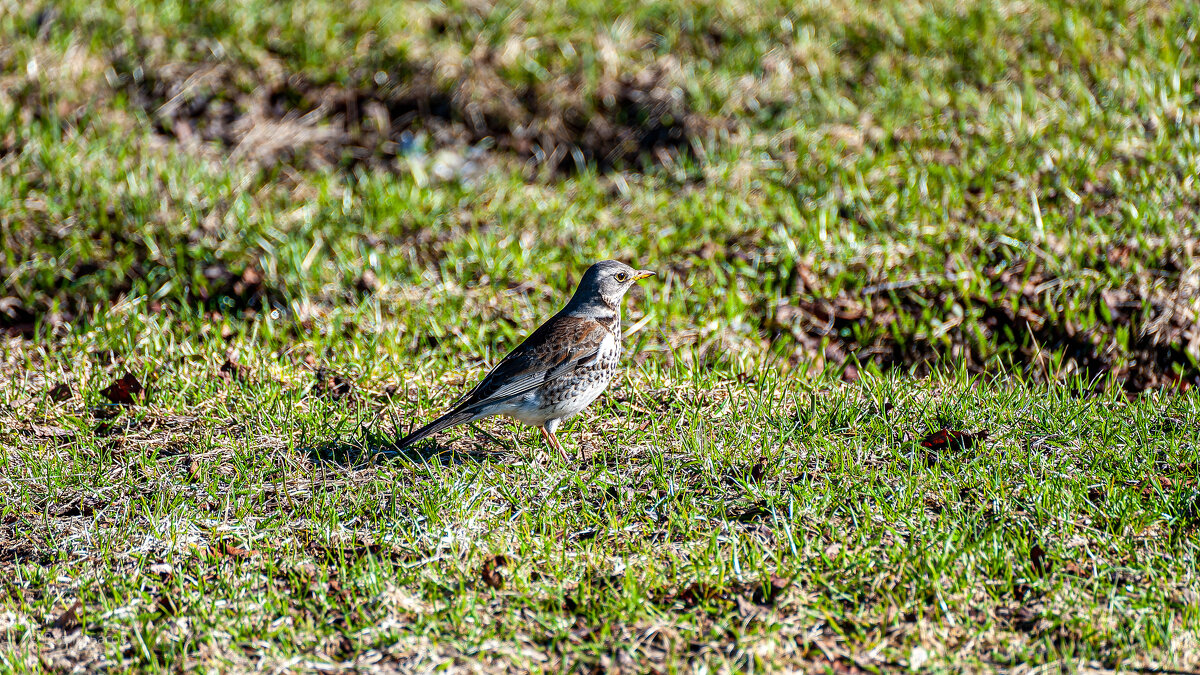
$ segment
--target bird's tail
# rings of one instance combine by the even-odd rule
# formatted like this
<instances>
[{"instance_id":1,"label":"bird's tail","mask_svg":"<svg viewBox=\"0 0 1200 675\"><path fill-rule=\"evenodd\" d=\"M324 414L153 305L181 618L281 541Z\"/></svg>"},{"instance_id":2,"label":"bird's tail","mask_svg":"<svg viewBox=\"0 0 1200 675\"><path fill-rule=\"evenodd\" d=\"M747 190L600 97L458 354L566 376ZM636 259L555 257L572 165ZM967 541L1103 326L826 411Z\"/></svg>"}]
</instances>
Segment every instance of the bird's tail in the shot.
<instances>
[{"instance_id":1,"label":"bird's tail","mask_svg":"<svg viewBox=\"0 0 1200 675\"><path fill-rule=\"evenodd\" d=\"M395 450L401 450L433 434L460 424L472 421L478 417L475 411L469 409L465 410L457 409L451 411L410 433L395 443Z\"/></svg>"}]
</instances>

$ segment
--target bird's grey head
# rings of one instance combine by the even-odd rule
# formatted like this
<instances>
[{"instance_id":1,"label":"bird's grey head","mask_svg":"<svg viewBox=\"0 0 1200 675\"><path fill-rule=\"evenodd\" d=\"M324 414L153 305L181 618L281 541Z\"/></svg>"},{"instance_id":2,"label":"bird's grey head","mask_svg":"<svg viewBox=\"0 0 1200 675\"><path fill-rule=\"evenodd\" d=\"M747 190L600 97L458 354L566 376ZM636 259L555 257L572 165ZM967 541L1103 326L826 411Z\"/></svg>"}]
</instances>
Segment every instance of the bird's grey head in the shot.
<instances>
[{"instance_id":1,"label":"bird's grey head","mask_svg":"<svg viewBox=\"0 0 1200 675\"><path fill-rule=\"evenodd\" d=\"M588 308L592 310L607 309L619 314L621 300L630 287L639 280L656 274L648 270L637 270L621 262L613 260L605 260L593 264L585 273L568 305L568 309L581 309Z\"/></svg>"}]
</instances>

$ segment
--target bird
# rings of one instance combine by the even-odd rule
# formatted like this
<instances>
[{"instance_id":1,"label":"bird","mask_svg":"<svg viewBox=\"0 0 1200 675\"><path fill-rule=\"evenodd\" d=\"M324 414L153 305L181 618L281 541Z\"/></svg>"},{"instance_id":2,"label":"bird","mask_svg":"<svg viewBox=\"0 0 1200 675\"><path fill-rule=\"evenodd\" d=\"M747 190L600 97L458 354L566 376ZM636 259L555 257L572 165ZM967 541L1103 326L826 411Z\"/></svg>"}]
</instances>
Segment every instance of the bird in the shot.
<instances>
[{"instance_id":1,"label":"bird","mask_svg":"<svg viewBox=\"0 0 1200 675\"><path fill-rule=\"evenodd\" d=\"M636 269L617 260L604 260L594 264L585 272L569 302L493 367L480 382L455 402L449 411L397 441L394 448L401 450L434 434L455 426L498 415L505 415L525 424L538 428L543 439L567 461L568 455L554 433L562 421L578 414L605 391L618 368L622 342L621 323L621 304L626 293L637 281L656 275L653 271Z\"/></svg>"}]
</instances>

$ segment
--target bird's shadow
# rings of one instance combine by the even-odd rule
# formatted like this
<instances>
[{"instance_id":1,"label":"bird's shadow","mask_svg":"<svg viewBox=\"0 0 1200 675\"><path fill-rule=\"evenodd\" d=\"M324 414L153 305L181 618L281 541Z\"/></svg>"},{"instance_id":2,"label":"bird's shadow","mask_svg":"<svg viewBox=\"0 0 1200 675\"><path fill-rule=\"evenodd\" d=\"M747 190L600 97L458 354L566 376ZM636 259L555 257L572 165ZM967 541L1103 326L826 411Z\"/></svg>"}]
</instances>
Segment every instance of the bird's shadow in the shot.
<instances>
[{"instance_id":1,"label":"bird's shadow","mask_svg":"<svg viewBox=\"0 0 1200 675\"><path fill-rule=\"evenodd\" d=\"M459 465L468 463L501 462L514 452L501 442L499 448L492 450L483 442L475 442L475 448L468 450L452 448L429 440L401 449L396 446L395 440L387 435L368 431L359 439L336 439L327 442L299 447L298 451L316 464L332 464L349 468L359 468L369 465L400 461L415 463L437 463ZM489 434L490 440L499 442Z\"/></svg>"}]
</instances>

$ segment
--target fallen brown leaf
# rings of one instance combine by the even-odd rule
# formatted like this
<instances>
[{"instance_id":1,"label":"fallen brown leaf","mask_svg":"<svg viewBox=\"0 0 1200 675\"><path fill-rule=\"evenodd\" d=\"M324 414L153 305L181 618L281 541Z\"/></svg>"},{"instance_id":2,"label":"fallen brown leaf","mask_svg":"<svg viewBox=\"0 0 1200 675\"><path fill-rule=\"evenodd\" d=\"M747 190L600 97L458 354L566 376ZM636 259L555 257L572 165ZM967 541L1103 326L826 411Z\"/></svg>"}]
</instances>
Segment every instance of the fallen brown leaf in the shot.
<instances>
[{"instance_id":1,"label":"fallen brown leaf","mask_svg":"<svg viewBox=\"0 0 1200 675\"><path fill-rule=\"evenodd\" d=\"M504 588L504 577L499 573L499 569L508 565L508 559L503 555L498 555L487 558L481 568L480 575L485 584L494 589L501 590Z\"/></svg>"},{"instance_id":2,"label":"fallen brown leaf","mask_svg":"<svg viewBox=\"0 0 1200 675\"><path fill-rule=\"evenodd\" d=\"M1180 393L1186 393L1191 389L1193 382L1180 373L1171 373L1166 376L1164 386L1167 388L1174 388Z\"/></svg>"},{"instance_id":3,"label":"fallen brown leaf","mask_svg":"<svg viewBox=\"0 0 1200 675\"><path fill-rule=\"evenodd\" d=\"M781 594L789 585L788 579L773 574L765 583L760 583L754 590L752 596L752 600L759 605L767 605L774 604Z\"/></svg>"},{"instance_id":4,"label":"fallen brown leaf","mask_svg":"<svg viewBox=\"0 0 1200 675\"><path fill-rule=\"evenodd\" d=\"M239 363L230 355L218 370L218 376L227 382L234 381L242 382L247 380L249 375L249 368Z\"/></svg>"},{"instance_id":5,"label":"fallen brown leaf","mask_svg":"<svg viewBox=\"0 0 1200 675\"><path fill-rule=\"evenodd\" d=\"M140 382L131 374L127 373L113 384L101 391L102 396L114 403L121 405L136 405L135 397L143 395L145 390Z\"/></svg>"},{"instance_id":6,"label":"fallen brown leaf","mask_svg":"<svg viewBox=\"0 0 1200 675\"><path fill-rule=\"evenodd\" d=\"M353 395L353 386L351 382L341 375L323 367L316 372L317 383L314 390L319 396L339 400L349 397Z\"/></svg>"},{"instance_id":7,"label":"fallen brown leaf","mask_svg":"<svg viewBox=\"0 0 1200 675\"><path fill-rule=\"evenodd\" d=\"M757 483L761 483L766 476L767 468L767 459L762 456L752 468L750 472L750 477L753 482Z\"/></svg>"},{"instance_id":8,"label":"fallen brown leaf","mask_svg":"<svg viewBox=\"0 0 1200 675\"><path fill-rule=\"evenodd\" d=\"M1035 543L1030 550L1030 561L1035 572L1039 575L1043 576L1052 571L1053 567L1052 561L1047 560L1047 555L1042 547Z\"/></svg>"},{"instance_id":9,"label":"fallen brown leaf","mask_svg":"<svg viewBox=\"0 0 1200 675\"><path fill-rule=\"evenodd\" d=\"M50 399L55 402L62 402L70 399L72 395L72 391L69 385L65 383L59 383L50 389L47 394Z\"/></svg>"},{"instance_id":10,"label":"fallen brown leaf","mask_svg":"<svg viewBox=\"0 0 1200 675\"><path fill-rule=\"evenodd\" d=\"M1062 566L1061 571L1070 575L1082 578L1089 578L1092 576L1091 569L1073 561L1069 561Z\"/></svg>"},{"instance_id":11,"label":"fallen brown leaf","mask_svg":"<svg viewBox=\"0 0 1200 675\"><path fill-rule=\"evenodd\" d=\"M974 433L943 428L926 436L920 443L922 447L932 450L955 449L969 449L979 442L988 438L988 431L982 431Z\"/></svg>"},{"instance_id":12,"label":"fallen brown leaf","mask_svg":"<svg viewBox=\"0 0 1200 675\"><path fill-rule=\"evenodd\" d=\"M74 436L74 432L63 428L44 425L31 425L27 427L18 427L17 432L23 435L31 435L36 438L43 439L53 439L62 442L67 442Z\"/></svg>"},{"instance_id":13,"label":"fallen brown leaf","mask_svg":"<svg viewBox=\"0 0 1200 675\"><path fill-rule=\"evenodd\" d=\"M238 547L228 542L220 542L207 550L212 556L218 558L225 557L237 559L245 559L259 554L257 551Z\"/></svg>"},{"instance_id":14,"label":"fallen brown leaf","mask_svg":"<svg viewBox=\"0 0 1200 675\"><path fill-rule=\"evenodd\" d=\"M77 598L73 605L61 614L52 624L53 627L68 630L72 630L79 627L81 623L78 617L78 612L83 608L80 600Z\"/></svg>"}]
</instances>

